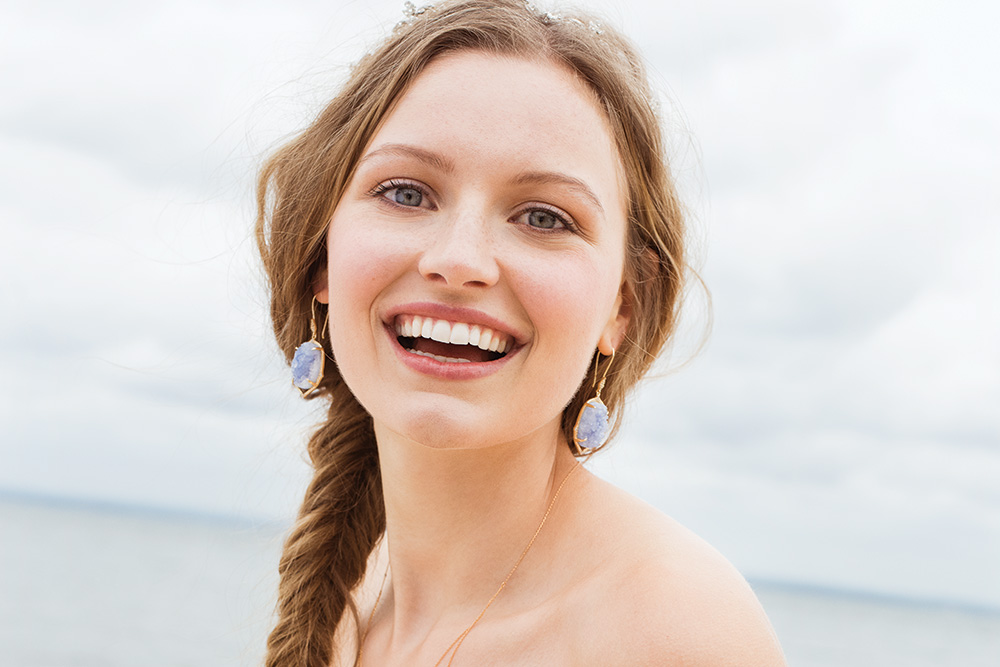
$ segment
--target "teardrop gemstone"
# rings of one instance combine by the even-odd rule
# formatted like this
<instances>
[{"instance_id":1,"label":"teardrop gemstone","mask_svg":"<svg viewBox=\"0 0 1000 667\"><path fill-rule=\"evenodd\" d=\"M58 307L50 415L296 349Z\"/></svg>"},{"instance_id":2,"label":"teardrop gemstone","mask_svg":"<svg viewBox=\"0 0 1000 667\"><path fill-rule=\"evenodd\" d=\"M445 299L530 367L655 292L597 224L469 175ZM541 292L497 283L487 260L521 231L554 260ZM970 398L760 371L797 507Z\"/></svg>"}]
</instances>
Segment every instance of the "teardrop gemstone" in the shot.
<instances>
[{"instance_id":1,"label":"teardrop gemstone","mask_svg":"<svg viewBox=\"0 0 1000 667\"><path fill-rule=\"evenodd\" d=\"M582 408L574 430L574 439L580 447L592 449L603 445L610 433L609 413L607 407L599 398L595 397L587 401Z\"/></svg>"},{"instance_id":2,"label":"teardrop gemstone","mask_svg":"<svg viewBox=\"0 0 1000 667\"><path fill-rule=\"evenodd\" d=\"M324 355L322 346L316 340L309 340L296 347L291 364L291 369L294 386L307 393L314 389L318 385L323 373Z\"/></svg>"}]
</instances>

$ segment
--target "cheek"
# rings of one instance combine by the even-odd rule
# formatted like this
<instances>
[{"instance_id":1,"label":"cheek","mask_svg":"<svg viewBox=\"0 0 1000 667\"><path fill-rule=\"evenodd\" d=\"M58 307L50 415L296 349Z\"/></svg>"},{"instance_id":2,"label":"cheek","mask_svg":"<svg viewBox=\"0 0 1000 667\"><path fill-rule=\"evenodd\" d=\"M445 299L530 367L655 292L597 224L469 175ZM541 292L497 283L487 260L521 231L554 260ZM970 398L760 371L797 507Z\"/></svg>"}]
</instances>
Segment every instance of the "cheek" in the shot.
<instances>
[{"instance_id":1,"label":"cheek","mask_svg":"<svg viewBox=\"0 0 1000 667\"><path fill-rule=\"evenodd\" d=\"M362 226L334 217L327 238L328 250L327 257L331 340L335 357L341 365L357 355L353 354L373 344L374 303L379 293L400 271L405 262L405 248L396 248L386 239L371 233Z\"/></svg>"},{"instance_id":2,"label":"cheek","mask_svg":"<svg viewBox=\"0 0 1000 667\"><path fill-rule=\"evenodd\" d=\"M525 273L520 292L525 310L532 321L535 339L533 353L542 363L533 367L534 381L541 384L564 404L569 402L588 369L602 332L612 314L619 290L621 275L621 263L591 256L550 258L545 263L536 263L530 273Z\"/></svg>"},{"instance_id":3,"label":"cheek","mask_svg":"<svg viewBox=\"0 0 1000 667\"><path fill-rule=\"evenodd\" d=\"M395 275L409 253L400 239L358 223L347 213L341 216L335 215L327 235L327 255L331 308L342 308L358 310L358 306L368 306L372 300L364 300L386 282L388 276Z\"/></svg>"},{"instance_id":4,"label":"cheek","mask_svg":"<svg viewBox=\"0 0 1000 667\"><path fill-rule=\"evenodd\" d=\"M581 253L581 256L546 257L525 269L521 292L533 318L539 320L539 335L555 335L596 340L610 315L619 291L621 276L621 263L609 258L588 256ZM562 322L564 326L555 326L553 321Z\"/></svg>"}]
</instances>

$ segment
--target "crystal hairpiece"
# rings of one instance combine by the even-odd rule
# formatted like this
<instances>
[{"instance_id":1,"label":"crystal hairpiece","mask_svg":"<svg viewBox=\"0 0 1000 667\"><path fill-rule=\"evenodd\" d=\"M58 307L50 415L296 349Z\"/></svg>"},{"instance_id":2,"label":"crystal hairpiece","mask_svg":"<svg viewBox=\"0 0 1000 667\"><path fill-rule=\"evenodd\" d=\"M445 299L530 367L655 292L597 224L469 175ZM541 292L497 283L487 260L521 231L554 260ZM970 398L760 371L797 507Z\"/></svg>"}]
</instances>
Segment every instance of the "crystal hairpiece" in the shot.
<instances>
[{"instance_id":1,"label":"crystal hairpiece","mask_svg":"<svg viewBox=\"0 0 1000 667\"><path fill-rule=\"evenodd\" d=\"M407 0L404 4L404 15L410 20L415 19L433 8L433 5L425 5L417 8L412 1Z\"/></svg>"},{"instance_id":2,"label":"crystal hairpiece","mask_svg":"<svg viewBox=\"0 0 1000 667\"><path fill-rule=\"evenodd\" d=\"M423 15L434 10L433 4L429 4L418 7L411 1L407 0L404 4L403 8L404 18L393 27L394 32L401 30L414 22Z\"/></svg>"},{"instance_id":3,"label":"crystal hairpiece","mask_svg":"<svg viewBox=\"0 0 1000 667\"><path fill-rule=\"evenodd\" d=\"M555 23L574 23L581 26L586 27L596 34L602 35L604 31L601 25L597 21L591 20L585 23L580 19L573 17L564 17L560 14L552 12L542 12L529 0L525 0L525 7L528 11L540 17L541 21L547 25Z\"/></svg>"},{"instance_id":4,"label":"crystal hairpiece","mask_svg":"<svg viewBox=\"0 0 1000 667\"><path fill-rule=\"evenodd\" d=\"M589 28L593 32L598 35L603 34L603 30L598 22L590 20L585 24L580 18L570 17L565 21ZM556 16L561 20L561 17Z\"/></svg>"},{"instance_id":5,"label":"crystal hairpiece","mask_svg":"<svg viewBox=\"0 0 1000 667\"><path fill-rule=\"evenodd\" d=\"M555 12L542 12L529 0L525 0L524 5L527 10L541 19L546 25L563 22L568 23L574 23L587 28L598 35L602 35L604 31L600 23L591 19L585 23L580 19L573 17L566 18ZM406 0L403 7L404 19L395 28L400 28L411 23L424 14L434 9L434 4L429 4L418 7L410 0Z\"/></svg>"}]
</instances>

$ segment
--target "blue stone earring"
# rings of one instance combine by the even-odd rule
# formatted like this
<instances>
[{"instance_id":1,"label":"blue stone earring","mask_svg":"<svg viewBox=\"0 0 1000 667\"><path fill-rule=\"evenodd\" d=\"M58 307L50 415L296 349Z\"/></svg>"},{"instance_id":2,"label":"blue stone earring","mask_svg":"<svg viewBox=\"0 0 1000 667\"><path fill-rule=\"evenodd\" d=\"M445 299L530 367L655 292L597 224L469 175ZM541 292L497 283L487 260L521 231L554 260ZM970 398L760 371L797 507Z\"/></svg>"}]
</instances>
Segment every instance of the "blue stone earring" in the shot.
<instances>
[{"instance_id":1,"label":"blue stone earring","mask_svg":"<svg viewBox=\"0 0 1000 667\"><path fill-rule=\"evenodd\" d=\"M574 428L574 442L576 455L584 455L604 444L610 433L609 411L601 398L601 392L605 384L608 370L613 362L615 352L612 350L611 357L599 382L596 386L596 395L585 403L581 409ZM600 357L599 351L595 360L595 383L597 380L597 367Z\"/></svg>"},{"instance_id":2,"label":"blue stone earring","mask_svg":"<svg viewBox=\"0 0 1000 667\"><path fill-rule=\"evenodd\" d=\"M311 338L296 348L291 364L292 377L294 386L298 388L304 397L308 397L319 385L323 377L325 360L325 354L322 346L317 340L317 331L315 311L316 297L314 296L311 304L312 316L310 322ZM325 335L326 322L324 322L323 332Z\"/></svg>"}]
</instances>

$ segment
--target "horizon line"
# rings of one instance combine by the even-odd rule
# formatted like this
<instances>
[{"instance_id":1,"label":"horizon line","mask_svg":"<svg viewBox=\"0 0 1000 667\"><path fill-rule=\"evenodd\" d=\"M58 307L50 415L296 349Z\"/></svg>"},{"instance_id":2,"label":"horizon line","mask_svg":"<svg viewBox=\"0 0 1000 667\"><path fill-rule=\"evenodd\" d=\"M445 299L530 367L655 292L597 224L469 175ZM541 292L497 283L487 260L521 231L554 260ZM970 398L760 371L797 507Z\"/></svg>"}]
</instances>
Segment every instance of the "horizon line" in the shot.
<instances>
[{"instance_id":1,"label":"horizon line","mask_svg":"<svg viewBox=\"0 0 1000 667\"><path fill-rule=\"evenodd\" d=\"M0 487L0 503L31 505L71 511L86 511L112 515L145 517L151 519L223 524L237 527L283 532L292 526L295 517L282 518L247 514L218 512L187 507L169 506L110 499L90 498L12 488ZM755 576L751 573L743 573L752 588L762 587L793 593L869 601L898 606L950 609L978 614L1000 615L1000 603L990 603L952 598L915 595L789 579L779 579L772 576Z\"/></svg>"}]
</instances>

